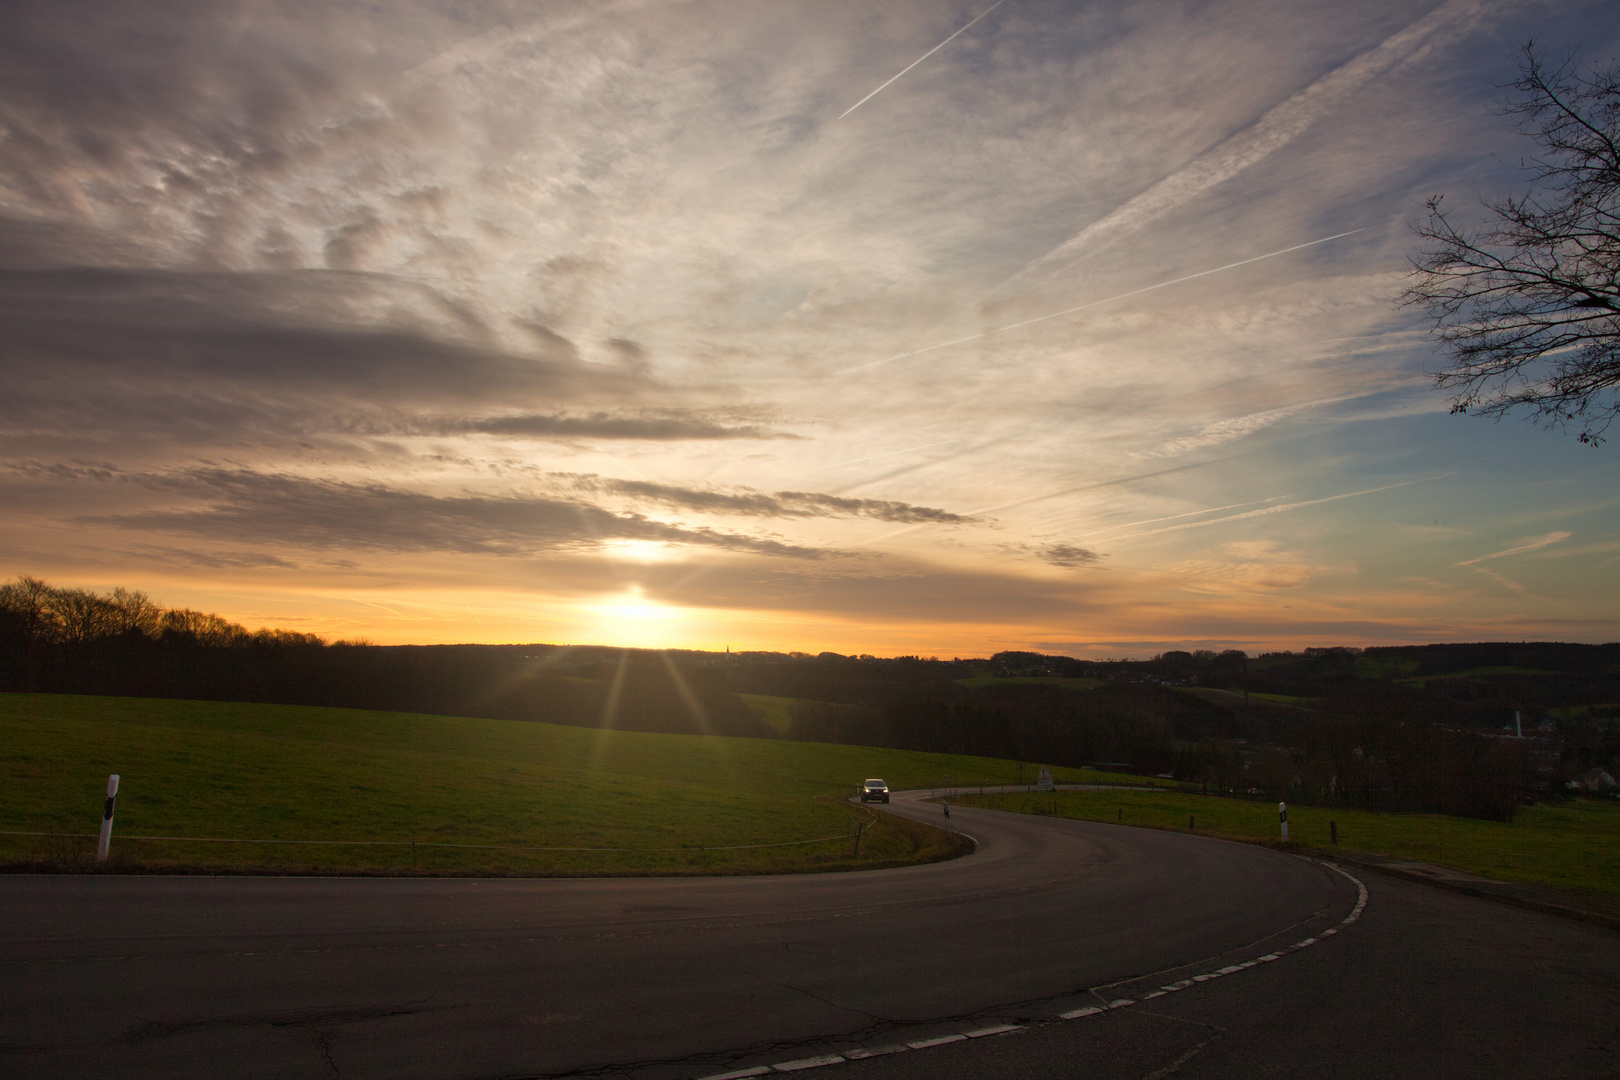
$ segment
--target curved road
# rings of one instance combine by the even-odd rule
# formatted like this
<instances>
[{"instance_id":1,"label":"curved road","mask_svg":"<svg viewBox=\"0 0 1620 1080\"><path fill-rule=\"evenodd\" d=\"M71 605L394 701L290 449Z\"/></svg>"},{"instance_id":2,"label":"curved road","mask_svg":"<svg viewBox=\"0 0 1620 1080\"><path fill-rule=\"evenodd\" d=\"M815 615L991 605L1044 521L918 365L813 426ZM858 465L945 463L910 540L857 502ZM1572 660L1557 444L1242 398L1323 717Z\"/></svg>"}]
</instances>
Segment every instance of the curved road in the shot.
<instances>
[{"instance_id":1,"label":"curved road","mask_svg":"<svg viewBox=\"0 0 1620 1080\"><path fill-rule=\"evenodd\" d=\"M605 1074L657 1078L696 1077L975 1030L1013 1018L1029 1024L1251 959L1339 924L1358 902L1354 883L1308 859L1192 836L952 807L954 825L980 842L976 854L946 863L852 874L751 878L499 880L16 876L0 878L0 1074L31 1077L155 1076L467 1078ZM1082 1021L837 1067L877 1075L1037 1076L1017 1065L1017 1048L1074 1037L1083 1025L1105 1043L1128 1009ZM1326 944L1163 1000L1220 997L1215 986L1303 977ZM1169 1042L1124 1038L1127 1054L1149 1045L1172 1059L1205 1046L1178 1027ZM891 811L939 823L941 810L921 793L899 793ZM1364 924L1330 940L1342 957Z\"/></svg>"}]
</instances>

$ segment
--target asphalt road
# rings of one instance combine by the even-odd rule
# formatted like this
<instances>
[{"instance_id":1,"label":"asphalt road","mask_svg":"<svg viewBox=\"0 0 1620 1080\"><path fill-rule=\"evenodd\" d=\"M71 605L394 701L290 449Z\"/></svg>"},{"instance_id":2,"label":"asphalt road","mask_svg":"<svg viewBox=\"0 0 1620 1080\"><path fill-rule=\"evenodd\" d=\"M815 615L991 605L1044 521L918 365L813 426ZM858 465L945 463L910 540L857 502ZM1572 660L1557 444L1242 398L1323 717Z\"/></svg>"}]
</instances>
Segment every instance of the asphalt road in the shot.
<instances>
[{"instance_id":1,"label":"asphalt road","mask_svg":"<svg viewBox=\"0 0 1620 1080\"><path fill-rule=\"evenodd\" d=\"M981 842L977 854L948 863L847 875L709 879L484 880L11 876L0 881L0 1075L27 1077L148 1076L469 1078L602 1074L685 1079L1017 1023L1020 1031L831 1066L816 1075L1036 1077L1169 1075L1417 1075L1450 1046L1441 1029L1513 1066L1468 1075L1610 1076L1616 1067L1620 935L1398 882L1368 881L1373 900L1357 922L1307 948L1152 1001L1148 988L1247 961L1337 926L1358 902L1354 883L1317 863L1260 849L1169 833L953 808L955 824ZM1125 996L1141 1003L1068 1022L1060 1014ZM898 797L891 810L938 821L940 808Z\"/></svg>"}]
</instances>

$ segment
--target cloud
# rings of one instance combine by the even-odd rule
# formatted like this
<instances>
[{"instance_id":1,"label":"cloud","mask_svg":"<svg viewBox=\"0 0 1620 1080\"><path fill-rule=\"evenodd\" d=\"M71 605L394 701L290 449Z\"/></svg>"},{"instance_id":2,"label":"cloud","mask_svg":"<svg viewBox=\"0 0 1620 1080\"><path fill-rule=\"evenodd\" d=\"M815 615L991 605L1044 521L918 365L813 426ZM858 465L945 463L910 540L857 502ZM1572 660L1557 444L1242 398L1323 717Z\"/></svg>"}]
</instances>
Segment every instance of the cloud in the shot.
<instances>
[{"instance_id":1,"label":"cloud","mask_svg":"<svg viewBox=\"0 0 1620 1080\"><path fill-rule=\"evenodd\" d=\"M198 536L225 543L297 548L502 555L527 555L566 549L594 549L610 539L636 539L762 555L814 558L824 553L778 541L662 522L635 513L617 513L579 501L535 497L438 496L379 485L365 485L245 470L199 469L140 479L144 486L203 506L80 517L82 523Z\"/></svg>"},{"instance_id":2,"label":"cloud","mask_svg":"<svg viewBox=\"0 0 1620 1080\"><path fill-rule=\"evenodd\" d=\"M585 415L546 414L523 414L492 417L462 422L467 430L494 435L539 438L591 438L660 441L699 440L800 440L802 436L773 430L754 424L730 424L706 416L666 412L634 414L599 412ZM452 423L445 426L453 428L460 425Z\"/></svg>"},{"instance_id":3,"label":"cloud","mask_svg":"<svg viewBox=\"0 0 1620 1080\"><path fill-rule=\"evenodd\" d=\"M1017 623L1030 618L1066 622L1123 601L1123 592L1111 584L1078 580L1061 583L1000 570L953 567L897 556L871 560L775 561L769 566L736 561L695 574L690 567L665 564L648 566L638 582L651 600L692 608L819 613L897 624L936 622L967 625L978 622ZM610 585L600 570L579 565L582 590L623 589L622 581Z\"/></svg>"},{"instance_id":4,"label":"cloud","mask_svg":"<svg viewBox=\"0 0 1620 1080\"><path fill-rule=\"evenodd\" d=\"M1379 595L1379 573L1430 573L1438 555L1349 512L1297 538L1300 565L1325 578L1292 587L1287 559L1204 552L1209 533L1177 532L1127 555L1111 537L1339 497L1362 477L1490 470L1444 493L1449 522L1477 538L1508 504L1547 506L1546 479L1602 490L1596 465L1556 464L1503 425L1512 460L1498 467L1448 421L1396 419L1418 411L1423 336L1386 304L1408 235L1400 223L1430 190L1490 193L1520 149L1487 107L1515 63L1507 32L1439 50L1473 18L1465 0L1282 5L1156 0L1135 4L1007 3L839 123L832 118L994 1L876 5L559 0L541 6L104 0L87 21L70 5L14 0L0 50L0 458L25 467L0 474L0 544L19 572L184 575L194 595L235 592L256 573L317 609L350 574L381 590L498 591L531 620L552 596L619 591L656 544L661 600L772 614L735 623L850 639L828 647L915 651L887 627L994 620L978 640L1254 638L1271 610L1298 598L1351 620L1432 603ZM1546 41L1613 42L1620 16L1600 0L1553 6L1479 0L1508 29L1533 13ZM1363 224L1357 237L1235 268L1227 264ZM1520 602L1476 575L1451 611ZM849 366L950 340L959 343L842 380ZM1595 554L1548 563L1536 583L1578 580ZM1306 427L1286 410L1383 391L1363 408L1322 406ZM572 633L561 600L521 633ZM977 303L1022 266L1019 294ZM852 556L857 536L912 530ZM1589 540L1614 532L1608 515L1578 525ZM1586 613L1611 599L1592 589L1569 601ZM1401 559L1341 571L1374 548ZM1578 528L1561 508L1538 528ZM1514 558L1563 556L1574 540Z\"/></svg>"},{"instance_id":5,"label":"cloud","mask_svg":"<svg viewBox=\"0 0 1620 1080\"><path fill-rule=\"evenodd\" d=\"M37 452L113 454L140 445L171 460L189 453L207 456L249 440L278 443L324 435L339 437L474 432L607 438L788 438L755 425L725 424L709 410L637 410L635 400L656 384L618 370L576 361L556 342L516 352L445 312L433 291L383 275L306 272L235 274L82 268L0 271L0 375L8 389L0 433ZM464 411L533 410L451 423L417 419L459 405ZM415 312L380 319L369 313L377 307ZM609 400L614 409L589 408Z\"/></svg>"},{"instance_id":6,"label":"cloud","mask_svg":"<svg viewBox=\"0 0 1620 1080\"><path fill-rule=\"evenodd\" d=\"M628 481L592 476L574 480L577 489L618 495L710 514L741 515L765 518L863 518L910 524L967 524L979 519L935 508L911 505L900 501L850 498L819 493L786 491L767 493L748 489L718 490L689 488L646 481Z\"/></svg>"},{"instance_id":7,"label":"cloud","mask_svg":"<svg viewBox=\"0 0 1620 1080\"><path fill-rule=\"evenodd\" d=\"M1133 657L1145 654L1177 650L1192 651L1201 649L1219 651L1256 645L1253 639L1211 638L1195 639L1100 641L1039 641L1032 644L1038 649L1064 654L1071 654L1085 652L1093 654L1109 651L1130 653Z\"/></svg>"},{"instance_id":8,"label":"cloud","mask_svg":"<svg viewBox=\"0 0 1620 1080\"><path fill-rule=\"evenodd\" d=\"M0 329L8 343L2 358L11 377L113 378L131 385L168 386L172 380L261 391L364 394L367 400L403 402L577 393L592 388L623 391L632 381L573 362L561 352L520 354L466 337L432 332L452 329L451 321L366 319L363 309L375 305L407 305L431 312L435 297L430 290L384 275L314 271L222 274L119 269L0 271Z\"/></svg>"},{"instance_id":9,"label":"cloud","mask_svg":"<svg viewBox=\"0 0 1620 1080\"><path fill-rule=\"evenodd\" d=\"M1078 568L1094 565L1102 560L1103 556L1094 550L1066 544L1054 544L1036 550L1037 556L1048 563L1065 568Z\"/></svg>"}]
</instances>

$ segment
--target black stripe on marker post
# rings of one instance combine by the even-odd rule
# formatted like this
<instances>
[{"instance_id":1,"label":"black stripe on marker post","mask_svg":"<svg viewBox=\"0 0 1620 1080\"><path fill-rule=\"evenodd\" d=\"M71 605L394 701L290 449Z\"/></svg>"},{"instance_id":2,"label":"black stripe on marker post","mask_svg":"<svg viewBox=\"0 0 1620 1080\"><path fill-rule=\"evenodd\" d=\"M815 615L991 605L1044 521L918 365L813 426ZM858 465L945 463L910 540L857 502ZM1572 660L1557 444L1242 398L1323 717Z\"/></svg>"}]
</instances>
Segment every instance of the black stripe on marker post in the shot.
<instances>
[{"instance_id":1,"label":"black stripe on marker post","mask_svg":"<svg viewBox=\"0 0 1620 1080\"><path fill-rule=\"evenodd\" d=\"M109 853L110 839L116 799L120 778L118 774L111 774L108 778L104 814L99 836L97 852L97 861L106 861Z\"/></svg>"}]
</instances>

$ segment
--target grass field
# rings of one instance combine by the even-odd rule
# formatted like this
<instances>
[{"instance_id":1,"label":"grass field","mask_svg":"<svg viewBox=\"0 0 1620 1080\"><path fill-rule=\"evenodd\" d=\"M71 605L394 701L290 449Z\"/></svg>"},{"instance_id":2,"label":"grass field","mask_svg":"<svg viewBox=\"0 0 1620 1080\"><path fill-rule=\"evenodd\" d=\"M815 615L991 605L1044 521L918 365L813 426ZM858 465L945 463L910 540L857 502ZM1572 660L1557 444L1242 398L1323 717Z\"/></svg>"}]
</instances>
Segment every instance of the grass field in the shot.
<instances>
[{"instance_id":1,"label":"grass field","mask_svg":"<svg viewBox=\"0 0 1620 1080\"><path fill-rule=\"evenodd\" d=\"M791 708L797 699L777 696L748 694L739 694L738 697L751 707L760 718L773 731L780 735L786 735L791 728L792 722Z\"/></svg>"},{"instance_id":2,"label":"grass field","mask_svg":"<svg viewBox=\"0 0 1620 1080\"><path fill-rule=\"evenodd\" d=\"M1000 684L1036 684L1053 685L1075 690L1092 690L1102 684L1100 679L1087 677L1037 676L996 676L986 672L969 678L954 680L959 685L976 688Z\"/></svg>"},{"instance_id":3,"label":"grass field","mask_svg":"<svg viewBox=\"0 0 1620 1080\"><path fill-rule=\"evenodd\" d=\"M1511 824L1428 814L1405 814L1290 806L1290 838L1294 843L1329 848L1329 821L1337 822L1340 850L1408 858L1498 879L1534 882L1620 894L1620 804L1583 800L1567 804L1524 807ZM1279 822L1275 803L1244 801L1185 792L1098 791L1029 795L966 795L959 800L972 805L1187 831L1190 817L1198 834L1241 840L1278 841Z\"/></svg>"},{"instance_id":4,"label":"grass field","mask_svg":"<svg viewBox=\"0 0 1620 1080\"><path fill-rule=\"evenodd\" d=\"M863 837L858 860L846 833L875 816L845 801L864 777L881 776L901 788L1013 779L1014 763L988 759L784 741L612 732L509 721L250 704L55 695L0 695L0 830L93 834L99 826L106 776L121 774L113 847L113 868L297 872L572 874L764 873L865 868L948 857L958 851L955 837L882 815ZM93 858L94 839L0 835L0 865L86 866ZM188 843L136 840L135 836L404 842L404 847ZM435 843L638 849L613 852L512 852L428 847ZM831 837L828 843L726 852L715 848ZM1080 778L1079 770L1058 770L1060 778Z\"/></svg>"}]
</instances>

